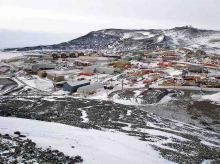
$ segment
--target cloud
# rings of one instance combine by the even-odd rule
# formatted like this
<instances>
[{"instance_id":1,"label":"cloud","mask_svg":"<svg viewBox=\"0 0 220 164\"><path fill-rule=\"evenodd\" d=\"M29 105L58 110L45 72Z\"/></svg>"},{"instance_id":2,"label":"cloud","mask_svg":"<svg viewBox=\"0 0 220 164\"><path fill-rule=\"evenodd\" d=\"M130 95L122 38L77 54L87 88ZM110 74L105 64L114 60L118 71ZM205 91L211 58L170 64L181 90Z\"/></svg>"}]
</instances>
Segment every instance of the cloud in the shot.
<instances>
[{"instance_id":1,"label":"cloud","mask_svg":"<svg viewBox=\"0 0 220 164\"><path fill-rule=\"evenodd\" d=\"M0 20L1 28L10 29L16 29L32 31L63 32L84 33L105 28L125 28L129 29L131 28L135 29L162 28L172 28L176 26L191 25L195 26L199 28L220 29L218 22L220 15L220 11L218 7L220 4L219 0L175 0L108 0L110 1L104 0L48 0L0 0Z\"/></svg>"},{"instance_id":2,"label":"cloud","mask_svg":"<svg viewBox=\"0 0 220 164\"><path fill-rule=\"evenodd\" d=\"M57 12L52 12L44 10L34 9L28 8L24 8L9 6L2 6L0 9L0 22L3 28L12 29L19 29L35 31L59 32L74 32L78 31L80 33L88 32L92 30L96 30L104 28L154 28L159 24L163 25L169 23L165 20L158 20L137 18L133 18L133 19L122 16L115 17L111 16L105 16L107 17L99 16L101 17L96 17L92 15L84 16L86 15L76 15L68 14ZM174 26L177 22L169 22L170 28ZM178 23L184 25L184 23Z\"/></svg>"}]
</instances>

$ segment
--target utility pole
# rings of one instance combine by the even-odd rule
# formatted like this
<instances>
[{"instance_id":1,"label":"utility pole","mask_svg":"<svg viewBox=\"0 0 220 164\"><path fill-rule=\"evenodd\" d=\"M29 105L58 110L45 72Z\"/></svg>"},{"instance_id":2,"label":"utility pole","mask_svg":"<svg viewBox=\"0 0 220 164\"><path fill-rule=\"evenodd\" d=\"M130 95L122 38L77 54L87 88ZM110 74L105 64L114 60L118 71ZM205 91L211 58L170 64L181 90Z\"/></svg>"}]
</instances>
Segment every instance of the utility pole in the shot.
<instances>
[{"instance_id":1,"label":"utility pole","mask_svg":"<svg viewBox=\"0 0 220 164\"><path fill-rule=\"evenodd\" d=\"M123 84L124 86L123 82L123 78L122 81L122 91L123 89Z\"/></svg>"},{"instance_id":2,"label":"utility pole","mask_svg":"<svg viewBox=\"0 0 220 164\"><path fill-rule=\"evenodd\" d=\"M55 91L57 91L56 84L56 75L55 73L55 78L54 76L55 80L54 78L55 84Z\"/></svg>"},{"instance_id":3,"label":"utility pole","mask_svg":"<svg viewBox=\"0 0 220 164\"><path fill-rule=\"evenodd\" d=\"M107 97L108 99L108 88L106 88Z\"/></svg>"},{"instance_id":4,"label":"utility pole","mask_svg":"<svg viewBox=\"0 0 220 164\"><path fill-rule=\"evenodd\" d=\"M97 76L97 83L98 81L98 72L96 68L95 67L94 72Z\"/></svg>"},{"instance_id":5,"label":"utility pole","mask_svg":"<svg viewBox=\"0 0 220 164\"><path fill-rule=\"evenodd\" d=\"M175 82L176 78L174 78L174 91L175 89Z\"/></svg>"}]
</instances>

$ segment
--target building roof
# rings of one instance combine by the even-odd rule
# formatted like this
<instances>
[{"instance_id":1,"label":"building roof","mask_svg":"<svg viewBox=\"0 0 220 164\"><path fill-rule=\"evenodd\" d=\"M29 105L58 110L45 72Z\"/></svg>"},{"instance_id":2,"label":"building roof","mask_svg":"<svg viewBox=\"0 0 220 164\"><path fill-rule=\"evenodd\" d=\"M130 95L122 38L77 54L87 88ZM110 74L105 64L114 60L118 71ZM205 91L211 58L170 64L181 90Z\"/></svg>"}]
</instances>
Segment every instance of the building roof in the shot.
<instances>
[{"instance_id":1,"label":"building roof","mask_svg":"<svg viewBox=\"0 0 220 164\"><path fill-rule=\"evenodd\" d=\"M0 85L6 85L15 84L17 83L12 80L8 78L0 78Z\"/></svg>"},{"instance_id":2,"label":"building roof","mask_svg":"<svg viewBox=\"0 0 220 164\"><path fill-rule=\"evenodd\" d=\"M96 91L98 89L104 88L104 85L101 83L94 83L94 84L82 87L81 87L77 89L77 93L87 93L92 91Z\"/></svg>"},{"instance_id":3,"label":"building roof","mask_svg":"<svg viewBox=\"0 0 220 164\"><path fill-rule=\"evenodd\" d=\"M75 86L87 83L91 83L89 81L85 80L81 81L72 81L74 82L70 81L67 81L68 84L72 86Z\"/></svg>"},{"instance_id":4,"label":"building roof","mask_svg":"<svg viewBox=\"0 0 220 164\"><path fill-rule=\"evenodd\" d=\"M83 60L88 60L101 61L110 61L108 60L112 61L116 59L109 57L104 57L90 56L79 56L78 59Z\"/></svg>"},{"instance_id":5,"label":"building roof","mask_svg":"<svg viewBox=\"0 0 220 164\"><path fill-rule=\"evenodd\" d=\"M57 77L60 76L65 76L61 73L57 72L50 72L46 71L47 73L48 74L52 76L55 76L55 73Z\"/></svg>"},{"instance_id":6,"label":"building roof","mask_svg":"<svg viewBox=\"0 0 220 164\"><path fill-rule=\"evenodd\" d=\"M208 77L220 77L220 72L213 72L209 74L208 73Z\"/></svg>"},{"instance_id":7,"label":"building roof","mask_svg":"<svg viewBox=\"0 0 220 164\"><path fill-rule=\"evenodd\" d=\"M61 82L57 82L54 84L59 85L67 83L66 81L59 81Z\"/></svg>"}]
</instances>

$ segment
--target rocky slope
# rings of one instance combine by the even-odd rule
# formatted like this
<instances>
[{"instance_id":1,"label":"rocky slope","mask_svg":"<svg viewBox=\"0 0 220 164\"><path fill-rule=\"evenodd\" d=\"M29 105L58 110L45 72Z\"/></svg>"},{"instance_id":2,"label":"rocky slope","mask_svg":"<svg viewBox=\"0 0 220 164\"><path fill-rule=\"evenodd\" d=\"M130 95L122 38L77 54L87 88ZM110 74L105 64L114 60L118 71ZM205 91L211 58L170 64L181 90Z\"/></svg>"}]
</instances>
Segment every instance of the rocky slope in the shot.
<instances>
[{"instance_id":1,"label":"rocky slope","mask_svg":"<svg viewBox=\"0 0 220 164\"><path fill-rule=\"evenodd\" d=\"M134 106L127 106L114 103L96 100L80 99L67 98L45 97L7 96L3 96L0 100L1 105L0 116L9 117L15 117L60 123L82 128L84 129L111 130L117 131L136 138L140 140L145 144L150 145L155 150L164 158L175 163L181 163L199 164L208 159L212 163L218 163L220 158L220 151L219 146L220 135L217 133L173 120L161 117L143 110L139 109Z\"/></svg>"},{"instance_id":2,"label":"rocky slope","mask_svg":"<svg viewBox=\"0 0 220 164\"><path fill-rule=\"evenodd\" d=\"M212 96L212 93L207 92L193 91L178 91L162 89L148 89L150 90L145 90L140 93L140 92L125 90L121 91L116 91L109 94L109 98L112 99L117 100L118 102L122 101L126 101L137 105L137 108L141 109L145 111L154 113L160 116L184 122L198 127L203 128L214 131L220 133L220 124L219 120L220 118L219 105L217 102L204 99L202 99L203 96L208 97ZM216 95L213 96L217 97Z\"/></svg>"},{"instance_id":3,"label":"rocky slope","mask_svg":"<svg viewBox=\"0 0 220 164\"><path fill-rule=\"evenodd\" d=\"M36 143L29 139L22 139L27 137L23 135L22 136L18 130L14 134L19 136L11 136L8 134L2 135L0 132L0 162L1 164L6 163L16 164L20 163L24 163L29 164L33 163L40 164L38 163L45 164L50 164L54 163L61 164L73 164L82 162L84 160L80 157L82 156L69 157L71 156L66 156L61 152L57 150L51 150L51 148L44 149L36 147Z\"/></svg>"},{"instance_id":4,"label":"rocky slope","mask_svg":"<svg viewBox=\"0 0 220 164\"><path fill-rule=\"evenodd\" d=\"M191 47L201 49L212 52L220 51L220 31L205 30L201 30L196 28L188 27L176 27L176 28L164 30L159 29L159 30L154 29L146 30L136 30L114 29L108 29L96 31L91 32L79 38L58 44L46 46L27 47L21 48L15 48L5 49L5 51L10 51L14 50L21 51L46 50L90 50L101 51L105 50L114 51L122 51L138 49L150 49L154 50L159 49L170 49L182 47Z\"/></svg>"}]
</instances>

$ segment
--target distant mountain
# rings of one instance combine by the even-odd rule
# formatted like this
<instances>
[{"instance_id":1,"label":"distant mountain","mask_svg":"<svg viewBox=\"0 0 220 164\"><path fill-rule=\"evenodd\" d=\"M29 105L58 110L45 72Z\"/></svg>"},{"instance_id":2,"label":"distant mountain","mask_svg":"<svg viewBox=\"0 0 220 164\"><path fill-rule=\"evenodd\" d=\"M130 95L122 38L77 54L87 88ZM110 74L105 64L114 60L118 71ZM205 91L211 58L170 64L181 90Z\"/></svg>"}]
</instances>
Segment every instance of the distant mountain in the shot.
<instances>
[{"instance_id":1,"label":"distant mountain","mask_svg":"<svg viewBox=\"0 0 220 164\"><path fill-rule=\"evenodd\" d=\"M5 51L10 51L14 50L21 51L44 50L91 50L100 51L104 50L115 51L119 51L139 49L149 49L153 50L162 49L171 49L183 47L192 47L204 50L211 52L220 52L220 31L207 30L203 30L195 28L189 27L176 27L176 28L164 30L159 29L141 30L136 30L114 29L108 29L96 31L91 32L83 36L76 39L71 40L67 42L63 42L59 44L55 44L46 46L26 47L22 48L17 48L5 49Z\"/></svg>"},{"instance_id":2,"label":"distant mountain","mask_svg":"<svg viewBox=\"0 0 220 164\"><path fill-rule=\"evenodd\" d=\"M0 30L0 49L18 47L36 46L39 45L49 45L58 43L75 38L76 38L81 35L79 35L70 33L57 33L39 32L22 31L16 30Z\"/></svg>"}]
</instances>

